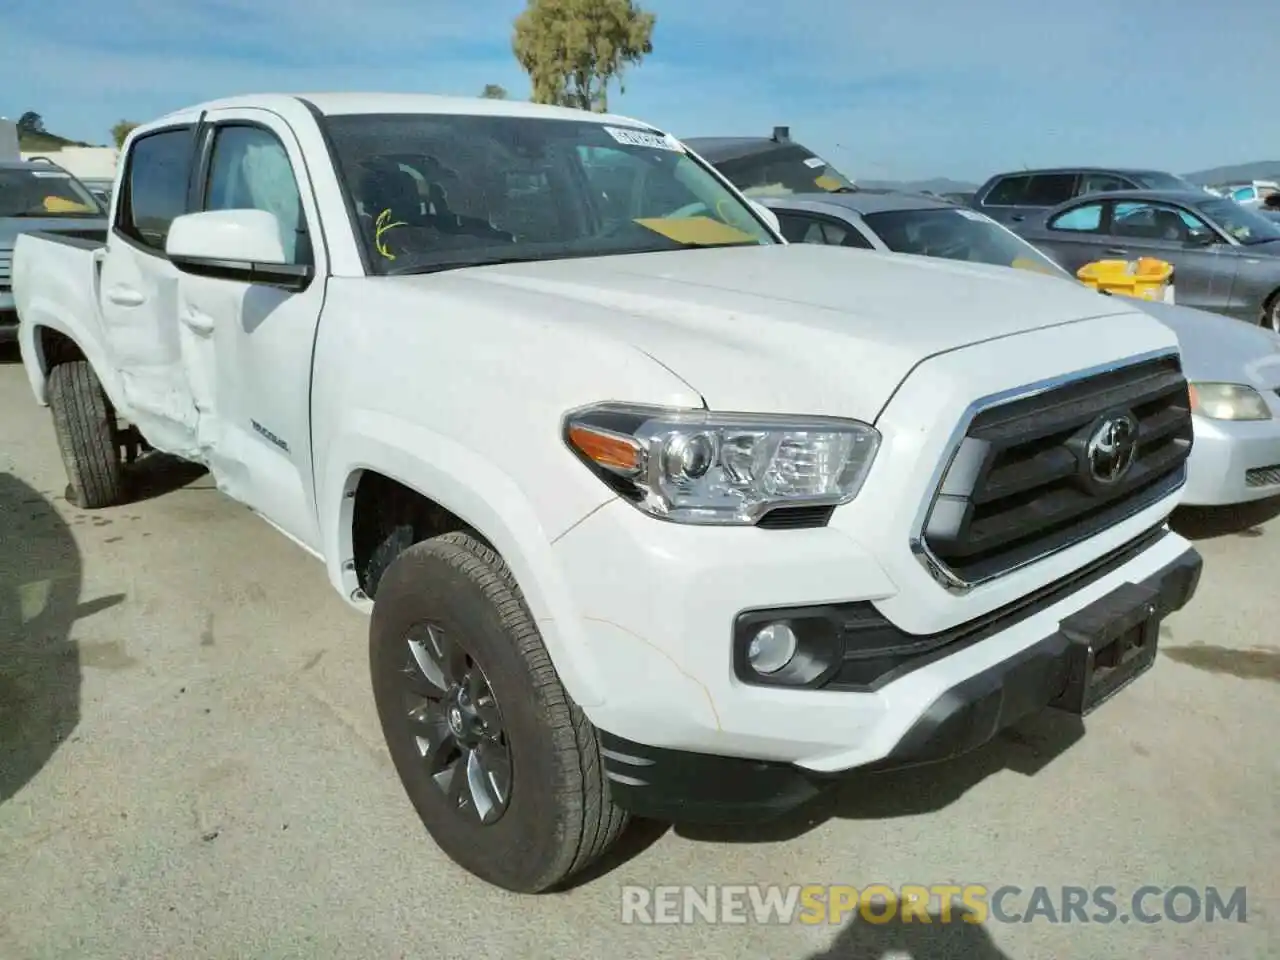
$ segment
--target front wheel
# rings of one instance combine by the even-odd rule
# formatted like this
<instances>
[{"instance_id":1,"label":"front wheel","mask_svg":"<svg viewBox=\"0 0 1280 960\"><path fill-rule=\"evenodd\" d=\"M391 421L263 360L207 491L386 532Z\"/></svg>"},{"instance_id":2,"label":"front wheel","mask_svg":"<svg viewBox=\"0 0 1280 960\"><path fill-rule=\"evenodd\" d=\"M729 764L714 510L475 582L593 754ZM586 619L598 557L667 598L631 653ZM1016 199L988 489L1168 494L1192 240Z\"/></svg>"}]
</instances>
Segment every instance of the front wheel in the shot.
<instances>
[{"instance_id":1,"label":"front wheel","mask_svg":"<svg viewBox=\"0 0 1280 960\"><path fill-rule=\"evenodd\" d=\"M370 628L370 657L374 695L388 749L407 793L432 838L452 860L484 881L519 893L539 893L559 885L600 857L623 831L627 815L611 801L594 728L564 690L509 569L492 549L466 533L451 533L410 546L390 563L379 583Z\"/></svg>"},{"instance_id":2,"label":"front wheel","mask_svg":"<svg viewBox=\"0 0 1280 960\"><path fill-rule=\"evenodd\" d=\"M55 365L48 375L47 395L59 448L68 479L68 500L82 509L96 509L122 503L125 498L125 485L119 433L114 410L90 364L83 359Z\"/></svg>"},{"instance_id":3,"label":"front wheel","mask_svg":"<svg viewBox=\"0 0 1280 960\"><path fill-rule=\"evenodd\" d=\"M1276 291L1269 299L1263 309L1261 325L1280 335L1280 291Z\"/></svg>"}]
</instances>

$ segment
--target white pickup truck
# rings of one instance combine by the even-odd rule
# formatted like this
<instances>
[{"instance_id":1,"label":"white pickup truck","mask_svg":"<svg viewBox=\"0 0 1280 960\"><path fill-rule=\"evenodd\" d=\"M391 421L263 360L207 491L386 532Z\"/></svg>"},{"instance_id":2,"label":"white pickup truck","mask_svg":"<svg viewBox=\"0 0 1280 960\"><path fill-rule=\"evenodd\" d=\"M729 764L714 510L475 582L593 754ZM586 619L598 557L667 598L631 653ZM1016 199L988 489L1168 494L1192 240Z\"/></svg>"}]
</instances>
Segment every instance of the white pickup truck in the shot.
<instances>
[{"instance_id":1,"label":"white pickup truck","mask_svg":"<svg viewBox=\"0 0 1280 960\"><path fill-rule=\"evenodd\" d=\"M28 234L18 241L14 271L22 356L36 399L50 407L75 501L91 509L128 498L122 442L135 429L151 447L207 465L219 487L320 559L341 597L370 614L371 681L390 753L417 812L446 854L478 876L514 891L548 891L600 856L634 814L676 821L766 819L803 803L848 772L952 758L1046 706L1084 715L1154 663L1159 621L1193 596L1202 561L1165 522L1178 500L1191 442L1190 410L1174 334L1125 302L1019 271L783 242L774 220L672 137L632 119L502 101L383 95L275 96L228 99L173 113L130 134L103 240Z\"/></svg>"}]
</instances>

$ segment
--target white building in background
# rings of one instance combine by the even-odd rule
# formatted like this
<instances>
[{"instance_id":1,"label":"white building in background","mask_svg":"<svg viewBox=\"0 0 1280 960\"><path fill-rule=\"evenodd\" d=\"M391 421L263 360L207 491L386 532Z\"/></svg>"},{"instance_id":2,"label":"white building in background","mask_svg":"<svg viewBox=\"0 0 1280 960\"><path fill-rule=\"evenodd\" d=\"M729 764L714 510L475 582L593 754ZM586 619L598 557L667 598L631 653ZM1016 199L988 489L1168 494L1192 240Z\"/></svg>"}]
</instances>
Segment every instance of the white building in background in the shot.
<instances>
[{"instance_id":1,"label":"white building in background","mask_svg":"<svg viewBox=\"0 0 1280 960\"><path fill-rule=\"evenodd\" d=\"M109 181L114 180L120 152L112 147L68 147L52 151L22 151L21 156L25 161L43 157L60 166L79 179L87 181Z\"/></svg>"}]
</instances>

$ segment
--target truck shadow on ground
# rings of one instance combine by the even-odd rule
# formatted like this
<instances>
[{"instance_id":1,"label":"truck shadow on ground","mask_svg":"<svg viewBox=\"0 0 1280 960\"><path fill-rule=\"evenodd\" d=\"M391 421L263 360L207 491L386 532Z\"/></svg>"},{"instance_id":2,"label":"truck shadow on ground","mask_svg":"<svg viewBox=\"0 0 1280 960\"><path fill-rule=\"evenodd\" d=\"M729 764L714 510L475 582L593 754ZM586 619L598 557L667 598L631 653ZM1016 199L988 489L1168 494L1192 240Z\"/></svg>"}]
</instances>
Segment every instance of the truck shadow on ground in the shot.
<instances>
[{"instance_id":1,"label":"truck shadow on ground","mask_svg":"<svg viewBox=\"0 0 1280 960\"><path fill-rule=\"evenodd\" d=\"M0 472L0 805L12 797L45 766L63 742L70 738L80 719L81 665L78 647L70 635L73 624L79 619L122 602L124 595L113 595L86 603L80 602L83 577L82 560L69 526L41 493L10 474Z\"/></svg>"},{"instance_id":2,"label":"truck shadow on ground","mask_svg":"<svg viewBox=\"0 0 1280 960\"><path fill-rule=\"evenodd\" d=\"M927 924L920 919L906 924L895 918L887 922L870 922L859 918L840 929L830 947L820 953L812 954L807 960L955 960L1010 960L1009 956L997 947L984 926L977 922L979 916L957 905L953 906L947 917L930 912Z\"/></svg>"},{"instance_id":3,"label":"truck shadow on ground","mask_svg":"<svg viewBox=\"0 0 1280 960\"><path fill-rule=\"evenodd\" d=\"M130 503L141 502L169 494L181 489L201 490L215 489L215 485L204 466L156 451L148 451L125 467L127 498ZM203 478L208 478L207 482L195 483Z\"/></svg>"},{"instance_id":4,"label":"truck shadow on ground","mask_svg":"<svg viewBox=\"0 0 1280 960\"><path fill-rule=\"evenodd\" d=\"M1192 541L1232 536L1255 538L1265 535L1264 525L1280 516L1280 496L1249 503L1217 507L1182 507L1175 511L1170 520L1171 527L1181 535Z\"/></svg>"}]
</instances>

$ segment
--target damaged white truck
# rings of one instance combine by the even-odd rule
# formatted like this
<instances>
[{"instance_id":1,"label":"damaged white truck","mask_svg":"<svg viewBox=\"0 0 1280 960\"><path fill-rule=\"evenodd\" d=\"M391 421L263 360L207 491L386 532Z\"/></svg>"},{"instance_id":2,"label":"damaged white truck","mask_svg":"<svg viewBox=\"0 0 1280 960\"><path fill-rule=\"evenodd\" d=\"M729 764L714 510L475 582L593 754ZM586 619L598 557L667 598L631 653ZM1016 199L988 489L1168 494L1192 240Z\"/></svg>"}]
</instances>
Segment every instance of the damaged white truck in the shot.
<instances>
[{"instance_id":1,"label":"damaged white truck","mask_svg":"<svg viewBox=\"0 0 1280 960\"><path fill-rule=\"evenodd\" d=\"M140 126L129 138L103 239L24 234L13 264L22 356L36 399L50 407L75 502L92 509L127 500L126 432L137 431L149 446L208 466L218 485L322 561L335 590L369 614L372 684L389 750L411 802L440 848L473 874L517 892L552 890L603 854L633 814L668 820L752 821L799 806L849 772L952 758L1043 707L1085 714L1153 665L1160 622L1195 593L1202 561L1165 522L1178 500L1193 433L1174 334L1125 302L1018 271L783 242L772 219L672 137L635 120L511 102L389 95L275 96L216 101Z\"/></svg>"}]
</instances>

